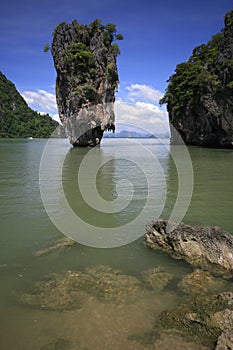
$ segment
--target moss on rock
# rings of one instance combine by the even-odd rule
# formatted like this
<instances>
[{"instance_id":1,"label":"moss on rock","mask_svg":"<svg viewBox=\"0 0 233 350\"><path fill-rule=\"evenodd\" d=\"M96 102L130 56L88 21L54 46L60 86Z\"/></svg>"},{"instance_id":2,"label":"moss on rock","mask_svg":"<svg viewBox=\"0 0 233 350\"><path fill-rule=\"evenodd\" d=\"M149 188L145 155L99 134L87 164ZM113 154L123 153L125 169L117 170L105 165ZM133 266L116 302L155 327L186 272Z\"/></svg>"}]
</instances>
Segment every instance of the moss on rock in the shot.
<instances>
[{"instance_id":1,"label":"moss on rock","mask_svg":"<svg viewBox=\"0 0 233 350\"><path fill-rule=\"evenodd\" d=\"M82 271L70 271L63 273L56 273L51 275L48 279L40 281L35 284L33 293L23 295L22 300L24 303L45 309L56 310L62 310L80 308L83 298L89 294L104 302L107 301L117 303L131 302L140 297L140 292L142 292L142 287L139 280L135 277L124 274L120 271L107 266L99 266L92 268L87 268Z\"/></svg>"},{"instance_id":2,"label":"moss on rock","mask_svg":"<svg viewBox=\"0 0 233 350\"><path fill-rule=\"evenodd\" d=\"M146 286L147 286L151 289L156 290L160 290L161 292L164 288L168 283L168 282L172 280L174 276L171 274L167 272L161 267L157 267L142 272L141 275L142 279Z\"/></svg>"},{"instance_id":3,"label":"moss on rock","mask_svg":"<svg viewBox=\"0 0 233 350\"><path fill-rule=\"evenodd\" d=\"M225 326L223 323L223 318L216 317L221 313L226 311L226 309L233 310L233 305L232 301L233 295L232 293L224 293L220 294L216 294L203 296L197 296L190 300L185 304L183 304L171 311L165 311L160 314L159 319L159 324L165 329L175 329L186 335L186 337L204 345L212 347L216 344L217 340Z\"/></svg>"}]
</instances>

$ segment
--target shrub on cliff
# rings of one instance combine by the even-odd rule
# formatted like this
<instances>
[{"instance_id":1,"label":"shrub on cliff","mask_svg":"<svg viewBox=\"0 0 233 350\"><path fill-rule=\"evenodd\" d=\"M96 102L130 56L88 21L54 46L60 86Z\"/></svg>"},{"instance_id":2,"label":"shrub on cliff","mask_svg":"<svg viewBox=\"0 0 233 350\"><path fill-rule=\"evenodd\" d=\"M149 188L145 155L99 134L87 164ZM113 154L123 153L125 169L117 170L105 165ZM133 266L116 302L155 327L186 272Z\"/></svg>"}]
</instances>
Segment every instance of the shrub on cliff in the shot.
<instances>
[{"instance_id":1,"label":"shrub on cliff","mask_svg":"<svg viewBox=\"0 0 233 350\"><path fill-rule=\"evenodd\" d=\"M195 108L196 105L200 96L201 91L210 89L216 92L217 89L220 88L220 81L218 75L216 72L215 65L218 52L218 44L223 33L218 33L212 37L212 38L207 44L203 44L194 48L191 56L188 61L177 65L175 72L169 79L165 95L163 97L160 101L160 104L168 103L168 109L174 109L173 117L178 117L183 114L188 104L191 109ZM208 65L208 70L206 69Z\"/></svg>"},{"instance_id":2,"label":"shrub on cliff","mask_svg":"<svg viewBox=\"0 0 233 350\"><path fill-rule=\"evenodd\" d=\"M233 148L233 119L232 115L233 107L233 99L232 95L233 83L233 11L228 11L225 17L225 27L221 32L213 36L209 42L195 47L188 61L177 65L175 72L169 79L165 95L160 101L161 104L166 103L170 122L180 134L186 144L213 147ZM172 143L177 143L175 133L171 130L171 139Z\"/></svg>"}]
</instances>

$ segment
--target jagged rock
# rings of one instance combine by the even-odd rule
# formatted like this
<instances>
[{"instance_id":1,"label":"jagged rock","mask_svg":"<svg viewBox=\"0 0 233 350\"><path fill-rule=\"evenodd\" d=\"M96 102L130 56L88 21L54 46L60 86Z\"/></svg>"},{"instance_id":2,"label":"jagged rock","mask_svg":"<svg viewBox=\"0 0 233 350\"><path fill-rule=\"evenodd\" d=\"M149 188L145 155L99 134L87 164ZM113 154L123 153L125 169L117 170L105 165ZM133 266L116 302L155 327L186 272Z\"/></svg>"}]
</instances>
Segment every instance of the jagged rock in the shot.
<instances>
[{"instance_id":1,"label":"jagged rock","mask_svg":"<svg viewBox=\"0 0 233 350\"><path fill-rule=\"evenodd\" d=\"M117 44L112 43L114 39L123 39L122 35L116 33L115 25L111 24L103 26L99 20L96 20L89 25L81 25L75 19L71 24L63 22L55 28L51 50L54 61L54 65L57 72L56 89L56 95L59 114L61 120L64 124L72 146L94 146L100 142L105 129L115 131L114 120L115 120L114 111L115 92L119 81L116 63L116 57L120 52Z\"/></svg>"},{"instance_id":2,"label":"jagged rock","mask_svg":"<svg viewBox=\"0 0 233 350\"><path fill-rule=\"evenodd\" d=\"M171 137L173 144L177 143L176 130L178 131L186 144L213 147L233 148L233 46L233 10L226 12L225 21L225 27L221 32L213 36L211 40L207 43L194 48L193 52L188 61L177 65L175 74L170 77L166 93L160 103L167 103L167 108L169 115L169 121L175 127L171 129Z\"/></svg>"},{"instance_id":3,"label":"jagged rock","mask_svg":"<svg viewBox=\"0 0 233 350\"><path fill-rule=\"evenodd\" d=\"M183 259L195 266L200 266L204 268L209 269L213 272L229 277L233 277L233 236L218 227L194 227L181 223L177 224L166 220L158 220L158 221L149 226L146 235L146 244L153 249L159 249L177 259ZM171 228L175 226L175 230Z\"/></svg>"}]
</instances>

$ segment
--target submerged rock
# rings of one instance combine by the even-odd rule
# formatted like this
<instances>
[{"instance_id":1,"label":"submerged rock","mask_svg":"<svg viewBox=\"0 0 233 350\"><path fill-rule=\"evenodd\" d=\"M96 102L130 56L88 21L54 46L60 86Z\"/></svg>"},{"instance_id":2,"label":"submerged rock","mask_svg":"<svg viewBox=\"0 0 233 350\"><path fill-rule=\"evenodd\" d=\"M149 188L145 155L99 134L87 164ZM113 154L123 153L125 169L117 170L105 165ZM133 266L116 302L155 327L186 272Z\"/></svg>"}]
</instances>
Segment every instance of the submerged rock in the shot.
<instances>
[{"instance_id":1,"label":"submerged rock","mask_svg":"<svg viewBox=\"0 0 233 350\"><path fill-rule=\"evenodd\" d=\"M139 298L142 287L139 281L136 277L125 275L120 271L107 266L99 266L94 268L87 268L82 271L70 271L63 273L56 273L52 275L47 279L36 283L32 294L24 294L22 297L22 301L27 304L52 310L62 310L79 308L82 303L82 299L88 295L92 295L102 301L107 301L117 303L124 303L127 301L132 301L136 298Z\"/></svg>"},{"instance_id":2,"label":"submerged rock","mask_svg":"<svg viewBox=\"0 0 233 350\"><path fill-rule=\"evenodd\" d=\"M54 32L53 40L51 50L57 75L56 86L56 96L59 114L61 120L65 127L71 143L74 146L94 146L100 143L105 130L115 130L114 121L115 120L114 111L115 92L119 81L116 63L116 58L120 51L118 45L112 42L116 39L120 40L123 39L122 34L116 34L116 26L113 24L102 25L100 20L95 20L89 25L83 25L74 20L71 24L64 22L58 25Z\"/></svg>"},{"instance_id":3,"label":"submerged rock","mask_svg":"<svg viewBox=\"0 0 233 350\"><path fill-rule=\"evenodd\" d=\"M158 321L165 329L176 329L193 341L200 343L206 346L210 346L213 349L218 339L224 330L233 330L233 305L232 301L233 293L221 293L223 294L218 294L202 296L197 296L185 304L183 304L171 311L162 312Z\"/></svg>"},{"instance_id":4,"label":"submerged rock","mask_svg":"<svg viewBox=\"0 0 233 350\"><path fill-rule=\"evenodd\" d=\"M218 291L227 287L227 283L223 280L219 278L214 278L209 272L200 270L201 269L195 269L192 273L185 275L178 284L178 287L182 289L183 292L190 294L204 294L211 291L214 292Z\"/></svg>"},{"instance_id":5,"label":"submerged rock","mask_svg":"<svg viewBox=\"0 0 233 350\"><path fill-rule=\"evenodd\" d=\"M164 288L168 283L168 282L172 280L174 276L171 274L167 272L161 267L157 267L142 272L141 275L142 279L145 284L145 285L154 290L158 290L162 291Z\"/></svg>"},{"instance_id":6,"label":"submerged rock","mask_svg":"<svg viewBox=\"0 0 233 350\"><path fill-rule=\"evenodd\" d=\"M127 338L141 343L144 347L144 349L167 350L210 350L210 348L194 342L195 341L185 339L183 335L177 331L171 330L172 331L166 330L168 331L164 330L159 333L155 330L153 331L141 334L132 334Z\"/></svg>"},{"instance_id":7,"label":"submerged rock","mask_svg":"<svg viewBox=\"0 0 233 350\"><path fill-rule=\"evenodd\" d=\"M53 342L48 343L48 344L44 345L39 349L41 350L68 350L72 348L71 342L69 340L61 338L59 338Z\"/></svg>"},{"instance_id":8,"label":"submerged rock","mask_svg":"<svg viewBox=\"0 0 233 350\"><path fill-rule=\"evenodd\" d=\"M58 240L52 243L49 247L42 249L39 250L34 253L34 256L39 257L47 255L56 251L60 251L70 247L77 243L73 240L67 237L65 237L63 238Z\"/></svg>"},{"instance_id":9,"label":"submerged rock","mask_svg":"<svg viewBox=\"0 0 233 350\"><path fill-rule=\"evenodd\" d=\"M163 332L160 336L159 340L156 341L154 345L154 349L157 350L205 350L209 350L209 346L208 348L206 347L186 339L176 332L172 331L168 332Z\"/></svg>"},{"instance_id":10,"label":"submerged rock","mask_svg":"<svg viewBox=\"0 0 233 350\"><path fill-rule=\"evenodd\" d=\"M177 259L183 259L195 266L200 266L204 268L209 269L213 272L220 274L226 277L233 277L233 236L218 227L211 227L207 226L199 227L194 227L181 223L177 224L166 220L158 220L158 221L149 226L146 235L146 245L155 250L159 249ZM171 230L173 226L175 229Z\"/></svg>"}]
</instances>

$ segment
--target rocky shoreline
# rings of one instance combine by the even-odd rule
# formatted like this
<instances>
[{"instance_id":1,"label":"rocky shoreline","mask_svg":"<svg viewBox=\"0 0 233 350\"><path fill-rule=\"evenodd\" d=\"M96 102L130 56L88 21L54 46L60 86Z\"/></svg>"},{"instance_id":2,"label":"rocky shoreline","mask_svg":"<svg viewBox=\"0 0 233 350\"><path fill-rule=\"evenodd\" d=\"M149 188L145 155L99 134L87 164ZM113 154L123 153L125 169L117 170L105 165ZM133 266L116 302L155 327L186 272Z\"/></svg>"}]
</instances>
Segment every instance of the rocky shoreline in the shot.
<instances>
[{"instance_id":1,"label":"rocky shoreline","mask_svg":"<svg viewBox=\"0 0 233 350\"><path fill-rule=\"evenodd\" d=\"M169 310L161 313L157 321L164 329L171 330L176 330L182 333L186 337L198 343L216 350L226 350L233 349L233 296L232 289L233 267L233 236L218 227L193 227L180 222L179 224L163 220L159 220L149 225L146 234L146 245L155 250L160 250L176 259L183 259L195 267L199 267L202 269L195 269L193 273L185 276L179 282L177 286L182 288L183 292L191 296L180 305L173 310ZM225 291L221 293L214 293L214 290L219 290L221 284ZM224 280L226 284L224 287Z\"/></svg>"}]
</instances>

